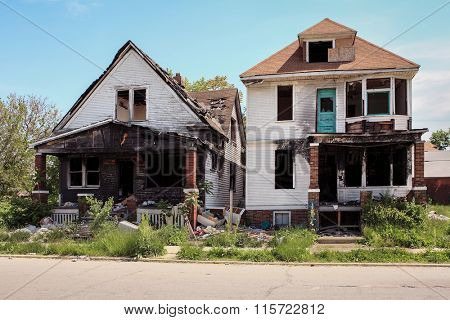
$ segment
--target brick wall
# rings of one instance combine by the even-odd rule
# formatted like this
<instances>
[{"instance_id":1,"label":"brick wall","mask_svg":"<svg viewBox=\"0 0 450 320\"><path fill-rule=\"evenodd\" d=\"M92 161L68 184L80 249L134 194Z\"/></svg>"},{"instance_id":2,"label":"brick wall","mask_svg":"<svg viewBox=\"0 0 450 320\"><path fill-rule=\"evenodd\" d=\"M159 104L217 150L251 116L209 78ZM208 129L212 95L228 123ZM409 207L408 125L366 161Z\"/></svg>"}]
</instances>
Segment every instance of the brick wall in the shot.
<instances>
[{"instance_id":1,"label":"brick wall","mask_svg":"<svg viewBox=\"0 0 450 320\"><path fill-rule=\"evenodd\" d=\"M186 151L186 156L185 177L185 188L189 188L188 189L197 187L196 179L197 173L197 153L196 148L192 147L194 148L188 148Z\"/></svg>"},{"instance_id":2,"label":"brick wall","mask_svg":"<svg viewBox=\"0 0 450 320\"><path fill-rule=\"evenodd\" d=\"M424 143L425 142L421 141L415 143L414 152L414 182L413 186L419 187L424 186L425 186L424 173Z\"/></svg>"},{"instance_id":3,"label":"brick wall","mask_svg":"<svg viewBox=\"0 0 450 320\"><path fill-rule=\"evenodd\" d=\"M310 168L310 189L315 189L319 188L319 182L318 178L319 172L319 146L317 145L312 145L309 150L310 154L309 160Z\"/></svg>"},{"instance_id":4,"label":"brick wall","mask_svg":"<svg viewBox=\"0 0 450 320\"><path fill-rule=\"evenodd\" d=\"M257 227L261 227L261 223L264 221L268 221L272 226L273 222L273 211L291 211L291 225L294 226L304 225L308 225L309 221L308 212L306 209L301 209L299 210L248 210L244 213L243 220L250 225Z\"/></svg>"}]
</instances>

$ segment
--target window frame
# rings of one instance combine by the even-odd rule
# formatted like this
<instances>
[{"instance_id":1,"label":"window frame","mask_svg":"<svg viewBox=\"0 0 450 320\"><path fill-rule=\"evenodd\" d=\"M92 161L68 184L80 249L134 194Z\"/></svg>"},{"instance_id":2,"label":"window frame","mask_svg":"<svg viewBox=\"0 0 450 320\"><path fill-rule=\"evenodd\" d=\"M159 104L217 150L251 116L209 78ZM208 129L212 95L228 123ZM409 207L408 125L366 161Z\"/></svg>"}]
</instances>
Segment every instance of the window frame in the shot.
<instances>
[{"instance_id":1,"label":"window frame","mask_svg":"<svg viewBox=\"0 0 450 320\"><path fill-rule=\"evenodd\" d=\"M129 87L116 87L115 90L115 100L114 119L121 121L117 118L117 114L118 92L121 91L127 91L128 89L129 95L129 106L128 111L129 121L127 122L141 122L148 121L149 99L148 95L149 91L149 86L131 86ZM145 119L143 120L137 120L133 119L134 115L134 91L136 91L137 90L145 90L145 104L146 108L145 113Z\"/></svg>"},{"instance_id":2,"label":"window frame","mask_svg":"<svg viewBox=\"0 0 450 320\"><path fill-rule=\"evenodd\" d=\"M279 123L291 122L295 121L295 85L293 84L279 84L275 86L276 92L276 122ZM291 119L285 120L278 120L278 99L279 101L278 93L279 87L292 87L292 104L291 111L292 115Z\"/></svg>"},{"instance_id":3,"label":"window frame","mask_svg":"<svg viewBox=\"0 0 450 320\"><path fill-rule=\"evenodd\" d=\"M306 43L306 57L305 61L308 63L328 63L328 61L326 62L309 62L309 43L312 42L326 42L331 41L332 43L332 49L335 49L335 40L337 39L333 38L329 38L327 39L312 39L305 41Z\"/></svg>"},{"instance_id":4,"label":"window frame","mask_svg":"<svg viewBox=\"0 0 450 320\"><path fill-rule=\"evenodd\" d=\"M294 190L296 187L296 155L294 150L286 149L278 149L273 153L274 155L274 164L275 168L274 169L274 189L277 190ZM285 188L277 187L276 176L277 178L276 171L276 164L277 155L276 155L278 151L288 151L292 152L292 187L289 188Z\"/></svg>"},{"instance_id":5,"label":"window frame","mask_svg":"<svg viewBox=\"0 0 450 320\"><path fill-rule=\"evenodd\" d=\"M71 156L73 157L69 157L68 163L67 174L67 185L68 189L96 189L100 188L101 182L100 184L101 176L100 178L101 168L101 158L99 157L91 156L85 157L75 156ZM98 185L88 185L87 182L87 176L88 172L94 172L99 174L99 181ZM87 159L89 158L97 158L99 163L98 170L87 170ZM70 166L70 160L72 159L80 159L82 167L81 166L81 171L71 171ZM71 185L71 173L81 173L82 174L81 185Z\"/></svg>"},{"instance_id":6,"label":"window frame","mask_svg":"<svg viewBox=\"0 0 450 320\"><path fill-rule=\"evenodd\" d=\"M273 211L273 227L277 226L276 221L276 215L279 214L288 214L288 225L278 225L281 227L290 227L292 223L292 219L291 221L292 216L291 211Z\"/></svg>"}]
</instances>

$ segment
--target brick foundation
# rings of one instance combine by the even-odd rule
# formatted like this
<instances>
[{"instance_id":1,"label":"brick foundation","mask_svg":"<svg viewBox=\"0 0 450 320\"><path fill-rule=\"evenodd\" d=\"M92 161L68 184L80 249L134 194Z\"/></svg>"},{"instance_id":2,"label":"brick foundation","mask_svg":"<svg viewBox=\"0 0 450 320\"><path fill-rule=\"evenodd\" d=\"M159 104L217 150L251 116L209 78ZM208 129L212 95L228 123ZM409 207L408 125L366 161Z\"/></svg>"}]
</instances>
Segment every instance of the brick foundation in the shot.
<instances>
[{"instance_id":1,"label":"brick foundation","mask_svg":"<svg viewBox=\"0 0 450 320\"><path fill-rule=\"evenodd\" d=\"M291 226L308 226L309 222L309 218L308 211L305 209L286 210L282 210L246 210L246 211L243 217L243 221L251 226L257 227L261 227L261 223L264 221L268 221L272 227L273 221L273 213L280 211L291 211Z\"/></svg>"},{"instance_id":2,"label":"brick foundation","mask_svg":"<svg viewBox=\"0 0 450 320\"><path fill-rule=\"evenodd\" d=\"M420 141L415 143L414 148L414 170L413 189L410 196L412 196L417 203L427 203L427 194L424 175L424 141ZM414 190L417 188L419 190Z\"/></svg>"}]
</instances>

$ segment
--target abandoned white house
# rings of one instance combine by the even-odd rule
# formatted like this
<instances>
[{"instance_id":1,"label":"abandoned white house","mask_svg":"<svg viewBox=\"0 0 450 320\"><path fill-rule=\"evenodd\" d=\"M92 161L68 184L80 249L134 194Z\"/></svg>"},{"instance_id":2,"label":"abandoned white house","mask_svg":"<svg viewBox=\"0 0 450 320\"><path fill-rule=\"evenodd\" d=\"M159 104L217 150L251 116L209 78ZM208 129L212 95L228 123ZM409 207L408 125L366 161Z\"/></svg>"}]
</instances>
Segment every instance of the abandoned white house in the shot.
<instances>
[{"instance_id":1,"label":"abandoned white house","mask_svg":"<svg viewBox=\"0 0 450 320\"><path fill-rule=\"evenodd\" d=\"M385 193L401 197L412 197L423 202L427 196L424 182L423 143L420 138L427 129L412 129L412 105L411 82L420 66L412 62L358 37L356 31L327 18L300 33L295 41L240 75L247 91L247 144L246 215L253 224L269 221L275 225L294 225L310 223L310 208L314 210L320 228L338 225L343 227L358 228L360 224L361 204L369 198Z\"/></svg>"},{"instance_id":2,"label":"abandoned white house","mask_svg":"<svg viewBox=\"0 0 450 320\"><path fill-rule=\"evenodd\" d=\"M56 155L60 161L60 187L61 202L77 202L77 198L88 194L104 200L109 197L119 200L133 194L140 202L148 200L166 200L174 204L181 202L185 196L184 191L197 188L200 181L208 180L213 183L212 194L203 195L205 206L225 206L229 204L230 190L233 190L234 205L244 206L244 186L245 172L244 167L245 137L238 91L234 89L189 93L185 91L179 73L173 78L134 44L129 40L117 53L112 62L102 75L89 86L55 128L51 136L32 145L36 151L36 169L40 178L32 195L45 202L48 193L45 182L46 155Z\"/></svg>"}]
</instances>

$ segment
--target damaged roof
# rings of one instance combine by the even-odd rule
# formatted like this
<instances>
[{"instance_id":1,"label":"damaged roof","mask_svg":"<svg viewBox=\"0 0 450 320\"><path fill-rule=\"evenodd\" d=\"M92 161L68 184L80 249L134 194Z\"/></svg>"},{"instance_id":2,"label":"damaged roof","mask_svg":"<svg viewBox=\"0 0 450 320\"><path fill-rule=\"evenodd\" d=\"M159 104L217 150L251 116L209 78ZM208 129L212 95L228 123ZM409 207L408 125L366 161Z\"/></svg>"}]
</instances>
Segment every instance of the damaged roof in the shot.
<instances>
[{"instance_id":1,"label":"damaged roof","mask_svg":"<svg viewBox=\"0 0 450 320\"><path fill-rule=\"evenodd\" d=\"M242 116L240 108L239 95L238 89L234 88L229 88L225 89L194 92L189 92L189 94L207 113L211 117L218 121L223 131L227 133L230 127L233 108L236 104L237 119L239 124L240 129L242 125ZM244 139L242 130L240 130L241 138Z\"/></svg>"},{"instance_id":2,"label":"damaged roof","mask_svg":"<svg viewBox=\"0 0 450 320\"><path fill-rule=\"evenodd\" d=\"M421 66L359 37L355 36L354 44L355 52L355 60L348 62L324 62L312 63L306 62L303 56L304 51L301 42L297 39L287 46L272 55L240 75L241 78L261 76L262 75L273 75L293 73L319 72L328 71L346 71L392 69L416 69ZM328 18L299 34L300 37L313 34L318 36L323 35L345 33L356 33L356 31L333 21Z\"/></svg>"},{"instance_id":3,"label":"damaged roof","mask_svg":"<svg viewBox=\"0 0 450 320\"><path fill-rule=\"evenodd\" d=\"M54 130L60 132L59 130L65 125L76 112L83 103L94 91L124 56L131 50L135 50L143 59L166 83L189 108L198 116L201 121L214 130L223 135L226 135L217 121L209 116L203 107L199 106L197 102L192 99L187 93L169 74L130 40L129 40L118 50L111 63L98 79L94 80L90 85L77 100L67 113L57 125Z\"/></svg>"}]
</instances>

